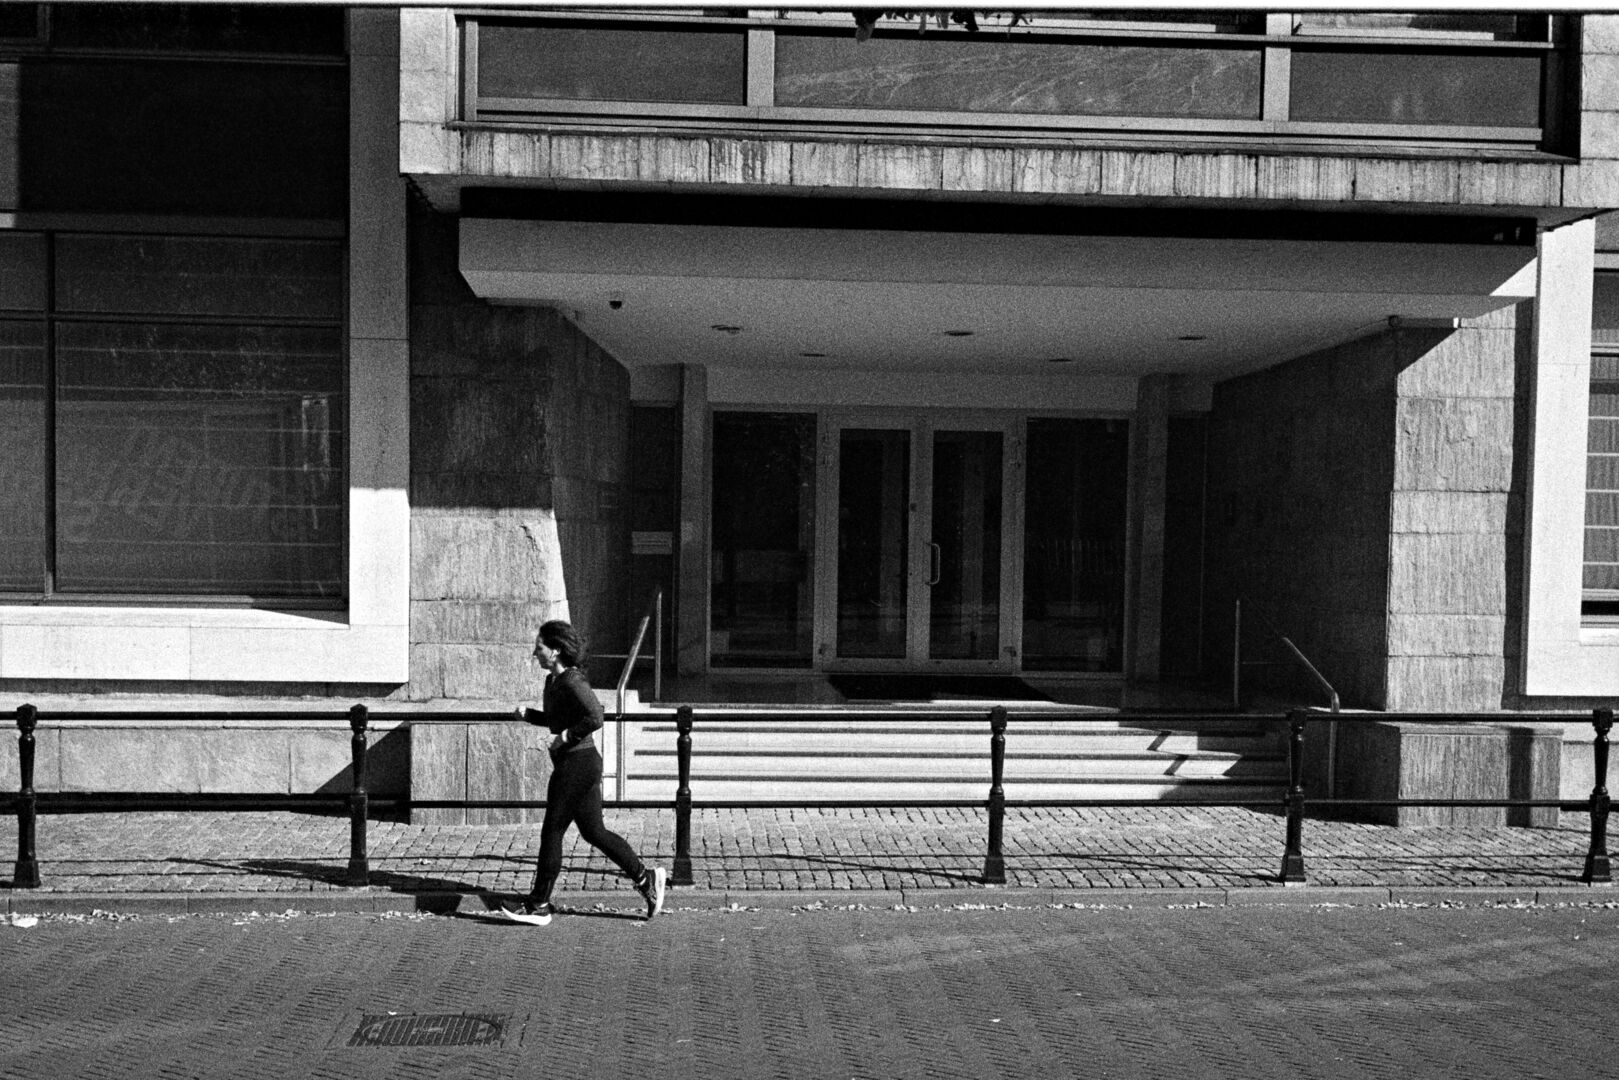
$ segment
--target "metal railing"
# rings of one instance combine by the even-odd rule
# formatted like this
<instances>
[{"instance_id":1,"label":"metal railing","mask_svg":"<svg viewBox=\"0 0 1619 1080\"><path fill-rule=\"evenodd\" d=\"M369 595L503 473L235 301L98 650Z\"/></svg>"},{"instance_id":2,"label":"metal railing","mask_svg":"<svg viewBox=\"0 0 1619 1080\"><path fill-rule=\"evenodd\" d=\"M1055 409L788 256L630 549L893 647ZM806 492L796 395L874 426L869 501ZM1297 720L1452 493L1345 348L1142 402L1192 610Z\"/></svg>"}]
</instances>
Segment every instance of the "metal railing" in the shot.
<instances>
[{"instance_id":1,"label":"metal railing","mask_svg":"<svg viewBox=\"0 0 1619 1080\"><path fill-rule=\"evenodd\" d=\"M350 830L347 884L360 886L368 884L367 821L371 810L446 808L541 808L544 801L499 799L419 799L369 796L367 786L367 737L370 714L364 705L354 705L346 714L351 729L352 787L347 794L236 795L220 794L36 792L34 788L35 732L41 717L31 704L18 708L20 787L12 802L18 817L18 852L12 884L15 889L40 887L36 824L37 814L131 811L180 811L348 809ZM1281 807L1287 820L1279 882L1299 885L1306 881L1302 837L1306 806L1413 807L1548 807L1590 814L1590 838L1581 879L1589 884L1612 881L1606 838L1611 802L1606 788L1613 709L1601 708L1592 712L1594 787L1587 799L1459 798L1307 798L1302 778L1306 727L1313 721L1500 725L1509 722L1568 722L1570 714L1359 714L1347 717L1302 710L1268 716L1217 714L1193 718L1202 723L1272 721L1287 722L1289 779L1282 799L1205 799L1176 805ZM988 710L990 784L985 799L694 799L691 784L697 726L796 719L807 724L826 720L826 710L744 710L684 705L674 711L678 776L673 800L617 800L610 804L622 808L674 809L676 820L672 884L694 885L692 869L692 814L695 809L760 808L869 808L984 807L988 817L982 884L1005 884L1006 876L1002 842L1007 807L1117 807L1162 805L1158 799L1008 798L1005 791L1006 734L1014 711L999 705ZM962 720L980 714L932 709L887 709L860 713L862 721ZM231 713L223 719L333 720L339 713ZM55 719L174 719L173 713L63 713ZM1029 720L1095 722L1098 714L1063 714L1042 710L1027 712ZM1186 714L1159 717L1132 713L1131 726L1173 725L1190 719ZM474 714L480 721L516 723L500 714ZM411 718L413 722L442 722L456 717L436 713L433 718Z\"/></svg>"},{"instance_id":2,"label":"metal railing","mask_svg":"<svg viewBox=\"0 0 1619 1080\"><path fill-rule=\"evenodd\" d=\"M1254 614L1290 653L1295 663L1305 671L1328 697L1330 712L1337 714L1340 710L1340 698L1335 688L1292 640L1278 629L1262 612L1255 610ZM1242 657L1243 599L1239 597L1234 602L1232 684L1232 700L1234 708L1241 709L1242 668L1266 662L1260 661L1244 661Z\"/></svg>"},{"instance_id":3,"label":"metal railing","mask_svg":"<svg viewBox=\"0 0 1619 1080\"><path fill-rule=\"evenodd\" d=\"M663 626L664 596L662 589L657 589L640 621L628 653L596 653L600 659L620 659L624 660L616 685L617 712L622 715L625 711L627 685L636 665L644 660L651 663L653 668L653 701L662 697ZM649 657L641 657L641 651L649 625L653 628L653 648Z\"/></svg>"}]
</instances>

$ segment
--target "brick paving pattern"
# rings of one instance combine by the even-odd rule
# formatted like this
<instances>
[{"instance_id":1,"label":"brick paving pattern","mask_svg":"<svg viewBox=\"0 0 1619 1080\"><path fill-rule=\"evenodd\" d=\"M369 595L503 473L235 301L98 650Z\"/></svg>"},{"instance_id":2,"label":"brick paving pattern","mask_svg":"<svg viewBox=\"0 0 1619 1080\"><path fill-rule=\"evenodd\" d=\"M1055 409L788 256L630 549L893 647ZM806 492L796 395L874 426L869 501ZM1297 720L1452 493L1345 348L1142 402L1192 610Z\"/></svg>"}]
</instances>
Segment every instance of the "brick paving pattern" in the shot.
<instances>
[{"instance_id":1,"label":"brick paving pattern","mask_svg":"<svg viewBox=\"0 0 1619 1080\"><path fill-rule=\"evenodd\" d=\"M290 813L156 813L41 816L36 843L43 889L10 891L17 910L25 895L74 893L343 892L348 858L347 818ZM693 819L693 871L697 891L761 893L792 891L888 890L980 892L986 830L983 810L930 808L905 810L698 810ZM1276 887L1283 852L1284 818L1255 810L1183 807L1011 809L1007 815L1004 846L1009 889L1239 889ZM1342 821L1306 820L1303 836L1307 872L1312 886L1553 888L1578 885L1590 832L1583 815L1568 814L1560 828L1400 828ZM516 891L528 888L538 843L538 825L425 826L373 821L368 833L372 888L400 893ZM674 852L672 811L616 810L608 819L647 860L668 865ZM561 890L595 892L626 889L611 865L572 834ZM16 819L0 820L0 874L7 874L16 848Z\"/></svg>"},{"instance_id":2,"label":"brick paving pattern","mask_svg":"<svg viewBox=\"0 0 1619 1080\"><path fill-rule=\"evenodd\" d=\"M1296 1080L1432 1077L1501 1080L1613 1076L1609 1008L1619 967L1619 913L1612 904L1523 907L1477 904L1455 907L939 907L917 911L834 906L808 910L709 910L653 920L566 915L542 930L480 917L342 913L298 916L46 917L25 927L1 919L0 1080L150 1076L174 1078L614 1078L632 1076L815 1080L963 1080L1041 1077ZM364 1017L498 1017L501 1037L479 1046L351 1046Z\"/></svg>"}]
</instances>

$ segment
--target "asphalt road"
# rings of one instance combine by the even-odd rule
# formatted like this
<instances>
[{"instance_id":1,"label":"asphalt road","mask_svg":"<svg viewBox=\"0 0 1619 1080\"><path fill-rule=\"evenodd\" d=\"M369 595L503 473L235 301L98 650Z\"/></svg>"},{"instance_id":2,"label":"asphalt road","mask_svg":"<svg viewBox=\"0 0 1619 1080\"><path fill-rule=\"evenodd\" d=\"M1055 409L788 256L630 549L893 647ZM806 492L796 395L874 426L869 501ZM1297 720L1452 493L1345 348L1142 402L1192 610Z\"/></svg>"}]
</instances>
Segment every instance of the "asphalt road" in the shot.
<instances>
[{"instance_id":1,"label":"asphalt road","mask_svg":"<svg viewBox=\"0 0 1619 1080\"><path fill-rule=\"evenodd\" d=\"M953 908L908 910L674 911L647 925L613 910L562 916L548 928L521 927L474 915L341 914L113 917L49 916L28 927L0 921L0 1078L62 1077L652 1077L689 1078L1128 1077L1132 1078L1619 1077L1612 1021L1619 946L1619 907L1308 907L1293 905L1232 908ZM458 1038L472 1045L377 1045L378 1041Z\"/></svg>"}]
</instances>

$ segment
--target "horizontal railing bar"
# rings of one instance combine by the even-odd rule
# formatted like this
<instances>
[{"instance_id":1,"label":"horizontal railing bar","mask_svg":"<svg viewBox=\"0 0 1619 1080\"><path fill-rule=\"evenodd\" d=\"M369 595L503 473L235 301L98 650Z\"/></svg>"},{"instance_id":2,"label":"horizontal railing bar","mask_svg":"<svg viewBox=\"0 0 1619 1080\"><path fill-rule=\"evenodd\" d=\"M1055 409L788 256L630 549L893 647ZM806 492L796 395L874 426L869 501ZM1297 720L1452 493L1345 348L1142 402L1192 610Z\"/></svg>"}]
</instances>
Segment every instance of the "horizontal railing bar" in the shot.
<instances>
[{"instance_id":1,"label":"horizontal railing bar","mask_svg":"<svg viewBox=\"0 0 1619 1080\"><path fill-rule=\"evenodd\" d=\"M691 707L693 721L725 723L754 722L817 724L833 718L875 722L927 721L954 722L981 720L992 705L987 703L958 706L909 708L866 708L842 706L783 706L779 710L761 709L732 710L721 706ZM1059 707L1031 708L1005 704L1008 720L1035 720L1044 722L1121 724L1125 726L1185 723L1251 724L1286 721L1286 713L1187 712L1072 712ZM179 721L216 722L224 720L265 721L348 721L348 712L241 711L216 710L189 712L149 711L62 711L37 713L38 721ZM1308 712L1306 722L1367 723L1482 724L1589 722L1580 713L1468 713L1464 714L1332 713ZM373 712L368 713L371 724L492 723L517 723L510 712ZM677 710L666 706L626 712L622 719L646 723L673 722Z\"/></svg>"}]
</instances>

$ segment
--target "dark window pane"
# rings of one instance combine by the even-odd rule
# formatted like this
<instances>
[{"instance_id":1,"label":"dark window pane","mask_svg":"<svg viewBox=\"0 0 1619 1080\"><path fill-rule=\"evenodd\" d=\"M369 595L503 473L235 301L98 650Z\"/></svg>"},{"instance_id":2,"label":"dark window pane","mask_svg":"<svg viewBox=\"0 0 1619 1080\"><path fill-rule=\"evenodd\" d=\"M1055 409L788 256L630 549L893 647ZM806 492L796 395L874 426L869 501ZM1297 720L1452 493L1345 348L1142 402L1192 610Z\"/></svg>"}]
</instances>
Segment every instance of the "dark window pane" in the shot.
<instances>
[{"instance_id":1,"label":"dark window pane","mask_svg":"<svg viewBox=\"0 0 1619 1080\"><path fill-rule=\"evenodd\" d=\"M937 430L933 439L931 548L935 555L929 592L929 658L993 660L1000 654L1001 602L1002 461L1003 441L1002 432Z\"/></svg>"},{"instance_id":2,"label":"dark window pane","mask_svg":"<svg viewBox=\"0 0 1619 1080\"><path fill-rule=\"evenodd\" d=\"M54 46L119 49L144 49L338 56L345 53L345 10L339 6L131 3L59 3L52 7L51 38Z\"/></svg>"},{"instance_id":3,"label":"dark window pane","mask_svg":"<svg viewBox=\"0 0 1619 1080\"><path fill-rule=\"evenodd\" d=\"M0 321L0 589L40 592L44 589L46 557L46 411L44 385L44 323Z\"/></svg>"},{"instance_id":4,"label":"dark window pane","mask_svg":"<svg viewBox=\"0 0 1619 1080\"><path fill-rule=\"evenodd\" d=\"M1593 356L1589 414L1586 512L1584 540L1583 581L1589 600L1619 600L1619 356Z\"/></svg>"},{"instance_id":5,"label":"dark window pane","mask_svg":"<svg viewBox=\"0 0 1619 1080\"><path fill-rule=\"evenodd\" d=\"M1424 52L1370 53L1295 49L1292 56L1291 119L1298 121L1371 123L1441 126L1537 127L1541 122L1541 58L1537 55L1473 55Z\"/></svg>"},{"instance_id":6,"label":"dark window pane","mask_svg":"<svg viewBox=\"0 0 1619 1080\"><path fill-rule=\"evenodd\" d=\"M70 312L309 317L335 320L342 315L342 249L339 243L325 241L143 236L60 236L56 245L57 311Z\"/></svg>"},{"instance_id":7,"label":"dark window pane","mask_svg":"<svg viewBox=\"0 0 1619 1080\"><path fill-rule=\"evenodd\" d=\"M1593 340L1608 343L1619 342L1619 273L1597 273L1594 278L1592 318ZM1609 358L1598 357L1593 359L1594 368Z\"/></svg>"},{"instance_id":8,"label":"dark window pane","mask_svg":"<svg viewBox=\"0 0 1619 1080\"><path fill-rule=\"evenodd\" d=\"M842 658L904 658L908 649L911 469L911 432L907 429L846 429L840 433L837 521L837 657Z\"/></svg>"},{"instance_id":9,"label":"dark window pane","mask_svg":"<svg viewBox=\"0 0 1619 1080\"><path fill-rule=\"evenodd\" d=\"M1121 671L1122 665L1128 425L1121 420L1035 419L1028 422L1024 594L1024 669L1031 670Z\"/></svg>"},{"instance_id":10,"label":"dark window pane","mask_svg":"<svg viewBox=\"0 0 1619 1080\"><path fill-rule=\"evenodd\" d=\"M0 4L0 38L13 39L33 39L39 36L39 4L5 2Z\"/></svg>"},{"instance_id":11,"label":"dark window pane","mask_svg":"<svg viewBox=\"0 0 1619 1080\"><path fill-rule=\"evenodd\" d=\"M479 23L478 68L479 95L486 98L551 98L593 100L742 104L745 100L745 35L739 31L720 32L519 26Z\"/></svg>"},{"instance_id":12,"label":"dark window pane","mask_svg":"<svg viewBox=\"0 0 1619 1080\"><path fill-rule=\"evenodd\" d=\"M139 63L24 61L21 76L19 201L24 210L216 215L340 219L347 215L347 69L340 67L153 60Z\"/></svg>"},{"instance_id":13,"label":"dark window pane","mask_svg":"<svg viewBox=\"0 0 1619 1080\"><path fill-rule=\"evenodd\" d=\"M172 327L130 324L62 325L58 326L57 587L64 592L162 592L267 596L341 596L345 564L344 402L340 334L336 328Z\"/></svg>"},{"instance_id":14,"label":"dark window pane","mask_svg":"<svg viewBox=\"0 0 1619 1080\"><path fill-rule=\"evenodd\" d=\"M0 310L43 311L46 296L45 243L43 234L0 232Z\"/></svg>"},{"instance_id":15,"label":"dark window pane","mask_svg":"<svg viewBox=\"0 0 1619 1080\"><path fill-rule=\"evenodd\" d=\"M815 516L814 416L805 414L718 413L714 416L711 628L712 662L718 665L806 666L810 663L813 620L813 586L809 572Z\"/></svg>"},{"instance_id":16,"label":"dark window pane","mask_svg":"<svg viewBox=\"0 0 1619 1080\"><path fill-rule=\"evenodd\" d=\"M1258 118L1260 107L1261 52L1251 49L1172 48L916 37L875 37L862 43L851 37L782 33L777 36L775 103L780 106L1025 113L1048 115L1125 115L1195 117Z\"/></svg>"}]
</instances>

